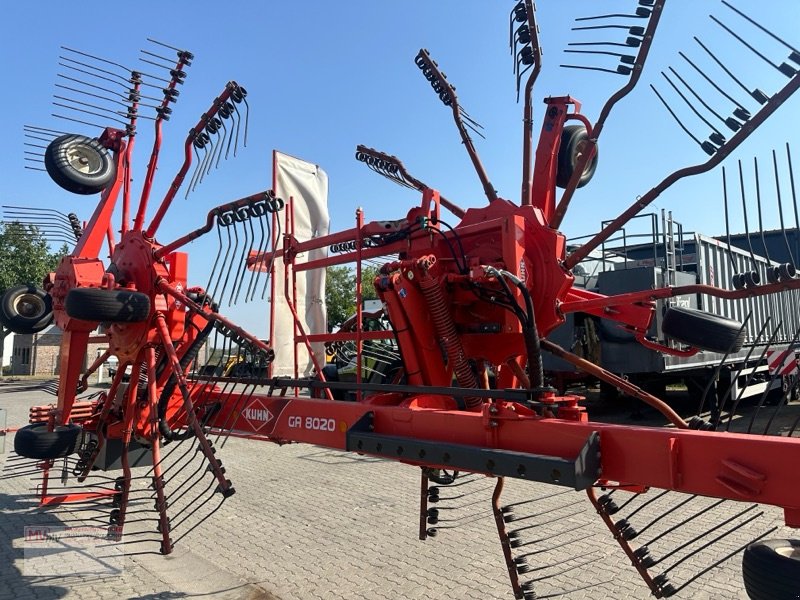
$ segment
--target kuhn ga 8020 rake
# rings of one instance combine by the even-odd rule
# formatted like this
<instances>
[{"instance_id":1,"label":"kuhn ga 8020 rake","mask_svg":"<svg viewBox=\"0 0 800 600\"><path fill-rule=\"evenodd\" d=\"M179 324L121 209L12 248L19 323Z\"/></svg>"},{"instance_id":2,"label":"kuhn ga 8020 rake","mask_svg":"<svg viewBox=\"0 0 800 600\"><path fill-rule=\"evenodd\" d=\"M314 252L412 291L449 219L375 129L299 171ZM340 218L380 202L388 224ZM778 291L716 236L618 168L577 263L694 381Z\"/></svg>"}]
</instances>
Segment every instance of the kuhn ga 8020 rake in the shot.
<instances>
[{"instance_id":1,"label":"kuhn ga 8020 rake","mask_svg":"<svg viewBox=\"0 0 800 600\"><path fill-rule=\"evenodd\" d=\"M120 65L66 48L63 67L118 83L125 89L102 92L115 108L89 107L81 93L98 94L71 76L71 95L57 105L124 121L125 129L107 128L95 139L27 126L26 133L52 140L43 152L46 169L59 186L76 193L101 193L100 201L71 254L45 279L44 290L19 288L5 295L2 317L20 331L33 332L47 325L51 311L63 334L57 406L33 408L32 423L18 432L15 447L19 455L39 460L45 474L63 458L79 482L98 476L96 470L122 469L106 488L52 497L43 485L43 502L111 498L110 523L122 528L132 496L132 466L147 464L163 553L171 551L181 524L209 501L215 507L235 491L216 452L214 437L234 432L276 442L304 442L399 460L422 468L420 538L434 536L441 490L462 484L452 471L490 476L497 480L492 505L515 598L535 598L532 583L519 577L530 571L520 530L505 529L519 514L499 502L505 476L583 490L655 596L670 596L683 587L650 570L660 563L647 545L633 546L641 530L631 520L638 508L616 521L610 518L634 501L647 503L659 497L642 495L651 488L709 497L782 506L787 526L800 527L800 499L796 483L800 441L790 436L734 434L699 416L686 421L660 399L547 340L569 312L614 320L647 348L678 356L739 351L745 334L744 324L687 308L669 307L662 321L669 344L648 338L657 300L696 293L729 301L768 295L790 302L800 285L793 263L741 275L729 286L692 285L605 296L575 287L572 269L677 180L715 168L800 86L800 53L729 3L736 28L712 16L714 22L780 72L786 83L772 96L743 82L697 37L700 58L680 54L689 67L663 74L667 83L712 133L698 138L655 86L657 97L709 158L668 175L589 241L569 254L559 227L576 189L589 183L597 164L597 142L612 108L639 82L666 0L640 0L632 13L586 17L575 30L622 31L624 40L576 42L566 52L615 64L563 66L612 72L626 79L591 123L571 96L548 97L537 147L532 146L532 90L542 64L533 0L520 0L511 11L510 38L518 91L523 90L524 114L522 186L520 204L501 198L491 184L470 136L482 128L461 107L454 90L426 49L414 61L453 116L489 204L464 210L413 176L395 157L360 145L356 157L381 174L422 194L422 202L397 222L365 223L359 211L356 228L301 242L293 236L293 199L263 192L217 207L201 228L171 243L157 242L158 227L182 184L190 192L247 137L246 90L230 81L185 139L185 160L148 225L145 219L164 124L193 55L178 49L175 65L149 51L146 58L170 74L162 83L136 70L119 75ZM374 282L391 329L362 331L360 301L354 330L337 333L276 330L275 336L294 336L293 343L354 341L359 362L364 340L393 338L402 360L402 377L380 383L351 383L326 381L320 355L315 378L269 378L272 349L219 314L217 303L262 297L276 257L282 258L288 282L292 272L391 256ZM632 427L591 422L576 395L558 395L544 383L541 351L551 353L662 412L671 428ZM744 554L745 583L752 598L790 598L800 593L800 566L796 541L754 543ZM163 88L163 98L154 100L156 137L138 206L131 220L131 153L144 96L142 86ZM179 248L216 227L223 247L205 289L187 284L187 256ZM121 365L108 390L86 398L88 376L112 355ZM82 365L90 337L98 326L109 349L85 370ZM224 361L234 354L257 366L238 378L219 377ZM790 53L786 61L774 62L749 39L759 38ZM201 346L223 347L218 365L196 365ZM110 219L121 194L121 238L116 241ZM330 257L307 261L308 250L331 247ZM713 88L701 94L688 82L699 77ZM112 253L107 265L98 257L105 239ZM451 227L439 214L443 207L460 221ZM175 448L168 467L161 450L166 443ZM738 99L726 89L736 83L747 93ZM707 72L716 64L729 79ZM255 426L253 413L270 415Z\"/></svg>"}]
</instances>

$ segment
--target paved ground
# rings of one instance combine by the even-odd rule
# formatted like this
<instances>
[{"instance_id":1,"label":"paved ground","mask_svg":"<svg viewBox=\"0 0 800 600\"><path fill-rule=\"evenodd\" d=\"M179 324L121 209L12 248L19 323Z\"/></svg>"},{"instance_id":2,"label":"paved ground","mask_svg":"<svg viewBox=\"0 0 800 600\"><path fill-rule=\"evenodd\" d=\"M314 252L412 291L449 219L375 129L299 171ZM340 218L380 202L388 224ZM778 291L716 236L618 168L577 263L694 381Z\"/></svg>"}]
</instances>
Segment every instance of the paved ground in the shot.
<instances>
[{"instance_id":1,"label":"paved ground","mask_svg":"<svg viewBox=\"0 0 800 600\"><path fill-rule=\"evenodd\" d=\"M118 574L82 575L80 565L96 566L96 558L67 553L33 568L23 560L24 526L105 523L111 509L104 505L39 508L29 489L36 484L26 477L8 477L19 470L10 435L0 456L0 467L5 469L0 480L0 599L95 598L141 599L204 597L275 600L342 599L512 599L490 511L492 482L485 478L441 492L439 535L422 543L417 538L418 470L403 465L307 446L283 446L233 439L218 451L238 492L197 528L185 532L216 504L219 495L203 505L204 495L172 493L174 537L179 538L174 555L163 557L157 554L151 507L144 479L137 481L131 535L126 536L124 569ZM788 537L777 510L653 491L635 499L620 512L642 531L637 544L648 543L655 557L666 557L652 570L656 574L666 571L683 598L745 598L740 575L740 548L776 526L770 537ZM534 580L538 598L593 599L648 599L647 590L581 492L510 480L503 500L509 503L530 502L516 506L515 516L535 515L510 526L527 527L521 539L533 570L524 577ZM0 409L5 409L9 427L25 423L28 405L52 401L44 392L0 386ZM626 410L597 411L606 418L627 421L630 417ZM800 406L785 406L786 418L796 418ZM683 519L692 519L673 533L663 533ZM168 487L183 476L167 474ZM720 541L706 548L702 547L717 536ZM646 422L653 416L646 412L641 416ZM703 533L727 521L705 537ZM620 505L627 497L615 494Z\"/></svg>"}]
</instances>

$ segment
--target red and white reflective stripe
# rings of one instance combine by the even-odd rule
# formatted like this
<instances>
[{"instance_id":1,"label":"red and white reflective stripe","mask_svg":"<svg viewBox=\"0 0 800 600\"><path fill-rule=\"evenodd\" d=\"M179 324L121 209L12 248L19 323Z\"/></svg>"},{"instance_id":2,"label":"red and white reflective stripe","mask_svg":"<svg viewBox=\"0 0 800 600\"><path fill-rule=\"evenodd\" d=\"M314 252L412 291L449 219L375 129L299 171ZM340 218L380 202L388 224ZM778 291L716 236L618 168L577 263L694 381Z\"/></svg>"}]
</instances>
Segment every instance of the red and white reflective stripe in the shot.
<instances>
[{"instance_id":1,"label":"red and white reflective stripe","mask_svg":"<svg viewBox=\"0 0 800 600\"><path fill-rule=\"evenodd\" d=\"M784 376L790 374L798 370L798 363L796 350L790 349L784 349L782 350L771 350L767 352L767 357L770 373L776 374Z\"/></svg>"}]
</instances>

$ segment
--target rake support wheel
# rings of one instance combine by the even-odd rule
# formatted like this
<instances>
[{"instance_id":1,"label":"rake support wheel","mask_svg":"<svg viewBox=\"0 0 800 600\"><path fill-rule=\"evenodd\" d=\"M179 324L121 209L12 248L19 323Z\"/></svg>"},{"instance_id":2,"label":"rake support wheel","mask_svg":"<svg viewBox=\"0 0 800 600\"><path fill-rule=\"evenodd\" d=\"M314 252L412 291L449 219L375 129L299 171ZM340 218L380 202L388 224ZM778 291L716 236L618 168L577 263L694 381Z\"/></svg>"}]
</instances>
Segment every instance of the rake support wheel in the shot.
<instances>
[{"instance_id":1,"label":"rake support wheel","mask_svg":"<svg viewBox=\"0 0 800 600\"><path fill-rule=\"evenodd\" d=\"M111 184L116 176L115 164L105 147L96 139L74 134L67 134L54 139L45 150L44 163L47 171L53 181L67 191L81 195L92 195L100 192Z\"/></svg>"},{"instance_id":2,"label":"rake support wheel","mask_svg":"<svg viewBox=\"0 0 800 600\"><path fill-rule=\"evenodd\" d=\"M28 458L42 460L48 460L68 456L75 451L81 432L81 427L77 425L56 426L53 431L48 431L47 423L35 423L19 428L14 439L14 450L18 455Z\"/></svg>"},{"instance_id":3,"label":"rake support wheel","mask_svg":"<svg viewBox=\"0 0 800 600\"><path fill-rule=\"evenodd\" d=\"M579 158L589 139L586 129L583 125L572 125L563 127L557 160L557 166L556 185L561 188L566 188L569 181L572 176ZM594 155L585 167L578 184L579 188L585 186L593 177L597 167L598 157L597 148Z\"/></svg>"},{"instance_id":4,"label":"rake support wheel","mask_svg":"<svg viewBox=\"0 0 800 600\"><path fill-rule=\"evenodd\" d=\"M738 352L743 345L746 333L739 322L731 319L690 308L680 307L669 307L665 313L662 325L662 330L664 334L673 339L702 349L720 353L731 352Z\"/></svg>"},{"instance_id":5,"label":"rake support wheel","mask_svg":"<svg viewBox=\"0 0 800 600\"><path fill-rule=\"evenodd\" d=\"M31 334L44 330L53 320L52 299L45 291L31 285L21 285L8 289L0 299L0 322L14 333L23 334Z\"/></svg>"},{"instance_id":6,"label":"rake support wheel","mask_svg":"<svg viewBox=\"0 0 800 600\"><path fill-rule=\"evenodd\" d=\"M755 542L749 545L743 553L742 564L745 587L749 597L753 600L788 600L800 597L800 540L790 540L774 539Z\"/></svg>"},{"instance_id":7,"label":"rake support wheel","mask_svg":"<svg viewBox=\"0 0 800 600\"><path fill-rule=\"evenodd\" d=\"M102 288L75 288L69 292L66 298L65 307L67 314L72 318L90 321L120 323L128 323L141 322L148 319L150 312L150 298L145 294L138 292L126 290L110 290Z\"/></svg>"}]
</instances>

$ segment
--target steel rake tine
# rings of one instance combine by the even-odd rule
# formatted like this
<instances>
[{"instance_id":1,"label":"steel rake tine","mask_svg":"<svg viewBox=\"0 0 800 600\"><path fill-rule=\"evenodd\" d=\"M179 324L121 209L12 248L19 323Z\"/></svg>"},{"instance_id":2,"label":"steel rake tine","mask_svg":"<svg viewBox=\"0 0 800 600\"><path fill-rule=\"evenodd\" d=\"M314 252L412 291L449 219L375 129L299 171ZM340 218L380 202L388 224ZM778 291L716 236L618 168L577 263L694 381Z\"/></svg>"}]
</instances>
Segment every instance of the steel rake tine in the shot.
<instances>
[{"instance_id":1,"label":"steel rake tine","mask_svg":"<svg viewBox=\"0 0 800 600\"><path fill-rule=\"evenodd\" d=\"M220 302L224 300L226 289L230 280L230 276L239 247L239 236L235 221L231 218L231 223L227 225L229 232L232 231L234 242L233 250L230 254L230 264L227 263L228 252L226 255L226 260L223 264L220 275L224 272L225 274L221 290L218 297Z\"/></svg>"},{"instance_id":2,"label":"steel rake tine","mask_svg":"<svg viewBox=\"0 0 800 600\"><path fill-rule=\"evenodd\" d=\"M184 199L188 199L188 195L193 191L195 182L198 176L199 171L200 167L201 161L199 153L199 149L197 145L193 143L193 150L195 157L195 168L188 184L185 191Z\"/></svg>"},{"instance_id":3,"label":"steel rake tine","mask_svg":"<svg viewBox=\"0 0 800 600\"><path fill-rule=\"evenodd\" d=\"M260 262L253 262L253 267L245 298L245 302L253 301L258 285L258 280L261 274ZM261 257L266 249L267 235L269 235L269 228L265 231L264 221L266 220L266 214L257 219L260 229L260 235L259 242L254 255L256 257Z\"/></svg>"},{"instance_id":4,"label":"steel rake tine","mask_svg":"<svg viewBox=\"0 0 800 600\"><path fill-rule=\"evenodd\" d=\"M743 219L745 230L745 234L752 265L755 273L757 273L758 265L753 249L750 237L748 217L747 216L748 210L747 212L746 196L744 184L742 164L741 160L737 161L738 167L739 179L743 211Z\"/></svg>"},{"instance_id":5,"label":"steel rake tine","mask_svg":"<svg viewBox=\"0 0 800 600\"><path fill-rule=\"evenodd\" d=\"M740 79L727 67L723 63L714 53L695 36L693 38L715 63L736 83L752 98L762 105L767 102L768 98L765 94L756 88L752 90L748 89Z\"/></svg>"},{"instance_id":6,"label":"steel rake tine","mask_svg":"<svg viewBox=\"0 0 800 600\"><path fill-rule=\"evenodd\" d=\"M199 179L195 182L195 187L200 184L201 184L204 178L207 173L207 167L213 162L213 158L215 147L213 140L212 141L211 136L206 133L206 145L210 146L210 150L207 150L205 155L204 160L200 173Z\"/></svg>"},{"instance_id":7,"label":"steel rake tine","mask_svg":"<svg viewBox=\"0 0 800 600\"><path fill-rule=\"evenodd\" d=\"M217 136L216 144L214 145L209 163L207 169L206 174L210 173L212 167L214 167L214 159L217 154L221 155L221 143L225 143L219 130L221 123L221 119L214 118L209 123L206 129L207 131Z\"/></svg>"},{"instance_id":8,"label":"steel rake tine","mask_svg":"<svg viewBox=\"0 0 800 600\"><path fill-rule=\"evenodd\" d=\"M643 534L646 531L666 517L671 516L674 512L688 504L690 502L698 497L697 495L691 495L676 505L670 508L670 510L662 513L656 517L646 525L637 529L639 535Z\"/></svg>"},{"instance_id":9,"label":"steel rake tine","mask_svg":"<svg viewBox=\"0 0 800 600\"><path fill-rule=\"evenodd\" d=\"M765 538L775 532L779 528L776 526L771 528L764 533L753 540L751 540L737 548L733 551L727 554L699 572L683 583L676 588L674 593L677 594L702 576L716 568L723 563L732 558L741 552L751 544Z\"/></svg>"},{"instance_id":10,"label":"steel rake tine","mask_svg":"<svg viewBox=\"0 0 800 600\"><path fill-rule=\"evenodd\" d=\"M738 530L763 516L765 512L761 511L740 523L737 524L730 529L715 537L690 553L678 560L662 572L663 575L671 571L676 567L710 546ZM721 527L721 525L703 534L704 536ZM663 561L662 557L657 563ZM741 516L745 511L736 516ZM699 541L699 538L692 541Z\"/></svg>"},{"instance_id":11,"label":"steel rake tine","mask_svg":"<svg viewBox=\"0 0 800 600\"><path fill-rule=\"evenodd\" d=\"M762 216L762 207L760 187L760 177L758 165L758 159L754 155L754 172L758 218L759 230L765 257L769 264L771 261L764 235L764 230Z\"/></svg>"},{"instance_id":12,"label":"steel rake tine","mask_svg":"<svg viewBox=\"0 0 800 600\"><path fill-rule=\"evenodd\" d=\"M656 564L660 563L708 535L708 534L725 526L755 509L758 505L750 505L736 514L729 517L714 527L697 535L675 548L671 550L666 554L657 560L656 559ZM724 502L724 500L720 500L717 504Z\"/></svg>"},{"instance_id":13,"label":"steel rake tine","mask_svg":"<svg viewBox=\"0 0 800 600\"><path fill-rule=\"evenodd\" d=\"M219 263L219 259L222 252L222 236L221 227L219 223L219 214L215 217L217 222L216 227L218 235L218 250L210 272L208 281L205 287L206 294L213 299L215 291L211 285Z\"/></svg>"},{"instance_id":14,"label":"steel rake tine","mask_svg":"<svg viewBox=\"0 0 800 600\"><path fill-rule=\"evenodd\" d=\"M231 103L231 107L233 110L231 117L233 121L232 126L232 130L235 129L235 133L233 137L233 153L234 159L237 155L237 151L239 139L240 126L241 120L241 115L238 110L235 103ZM237 116L234 118L233 113Z\"/></svg>"},{"instance_id":15,"label":"steel rake tine","mask_svg":"<svg viewBox=\"0 0 800 600\"><path fill-rule=\"evenodd\" d=\"M676 531L688 523L690 523L696 519L706 515L711 511L728 501L723 498L700 510L699 510L685 519L666 529L646 542L643 543L642 546L651 546L660 540L666 537L670 534ZM697 496L693 496L693 498L697 498Z\"/></svg>"},{"instance_id":16,"label":"steel rake tine","mask_svg":"<svg viewBox=\"0 0 800 600\"><path fill-rule=\"evenodd\" d=\"M282 230L279 216L273 219L275 227L275 235L271 237L269 246L272 250L269 265L266 271L266 275L263 289L262 290L261 299L265 299L266 292L272 277L276 256L275 246L281 238Z\"/></svg>"},{"instance_id":17,"label":"steel rake tine","mask_svg":"<svg viewBox=\"0 0 800 600\"><path fill-rule=\"evenodd\" d=\"M796 70L786 63L780 65L776 64L744 39L723 23L712 15L710 15L710 18L732 36L765 62L780 72L789 77L795 76Z\"/></svg>"},{"instance_id":18,"label":"steel rake tine","mask_svg":"<svg viewBox=\"0 0 800 600\"><path fill-rule=\"evenodd\" d=\"M207 515L200 519L188 529L181 535L173 541L173 546L179 542L193 531L209 518L222 506L226 499L225 496L222 496L218 505L207 514ZM213 498L212 494L209 498Z\"/></svg>"},{"instance_id":19,"label":"steel rake tine","mask_svg":"<svg viewBox=\"0 0 800 600\"><path fill-rule=\"evenodd\" d=\"M779 218L780 222L780 226L783 233L784 240L792 265L796 264L788 239L784 222L780 182L776 150L772 150L773 165ZM792 185L793 199L794 201L794 188Z\"/></svg>"},{"instance_id":20,"label":"steel rake tine","mask_svg":"<svg viewBox=\"0 0 800 600\"><path fill-rule=\"evenodd\" d=\"M641 510L666 495L670 490L663 490L651 498L644 501L640 505L636 507L628 514L626 518L631 518Z\"/></svg>"},{"instance_id":21,"label":"steel rake tine","mask_svg":"<svg viewBox=\"0 0 800 600\"><path fill-rule=\"evenodd\" d=\"M233 305L237 303L241 289L243 285L246 274L246 263L247 255L252 247L253 231L252 223L246 208L241 210L239 214L244 213L242 224L242 228L244 232L244 239L241 254L239 258L229 301L229 305Z\"/></svg>"},{"instance_id":22,"label":"steel rake tine","mask_svg":"<svg viewBox=\"0 0 800 600\"><path fill-rule=\"evenodd\" d=\"M704 389L698 409L697 415L700 417L705 406L705 401L711 386L718 377L725 362L730 354L730 348L723 356L719 363L718 363L712 376L709 380ZM744 331L752 314L750 311L742 324L738 335L743 331Z\"/></svg>"},{"instance_id":23,"label":"steel rake tine","mask_svg":"<svg viewBox=\"0 0 800 600\"><path fill-rule=\"evenodd\" d=\"M781 396L777 404L764 429L764 435L768 435L769 430L773 422L783 405L788 402L789 397L798 387L800 380L796 379L791 386L786 392L782 392Z\"/></svg>"},{"instance_id":24,"label":"steel rake tine","mask_svg":"<svg viewBox=\"0 0 800 600\"><path fill-rule=\"evenodd\" d=\"M779 372L776 370L769 379L766 388L762 393L757 406L751 417L746 434L750 434L755 421L756 416L763 406L765 402L771 386L777 378ZM795 331L795 332L788 346L790 348L794 347L800 337L800 326Z\"/></svg>"},{"instance_id":25,"label":"steel rake tine","mask_svg":"<svg viewBox=\"0 0 800 600\"><path fill-rule=\"evenodd\" d=\"M225 155L225 159L228 160L232 142L234 139L234 132L236 124L236 120L234 117L235 107L232 102L226 102L220 109L220 114L223 120L230 118L231 120L231 132L228 138Z\"/></svg>"},{"instance_id":26,"label":"steel rake tine","mask_svg":"<svg viewBox=\"0 0 800 600\"><path fill-rule=\"evenodd\" d=\"M236 296L233 300L234 304L239 301L239 295L244 287L244 281L247 276L247 260L256 238L256 231L253 225L253 217L248 215L246 223L250 230L250 239L246 241L242 253L241 268L240 266L242 279L236 292ZM253 278L255 275L255 270L250 271L250 280L247 286L247 290L244 295L244 302L247 302L250 293L250 289L253 285ZM264 226L261 224L261 237L264 238ZM247 227L244 232L247 233ZM258 218L259 222L262 219Z\"/></svg>"},{"instance_id":27,"label":"steel rake tine","mask_svg":"<svg viewBox=\"0 0 800 600\"><path fill-rule=\"evenodd\" d=\"M222 149L225 145L225 142L229 134L228 133L227 128L224 123L224 119L219 119L219 124L222 129L223 133L221 134L222 138L220 144L220 149L218 153L215 168L219 168L219 164L223 154Z\"/></svg>"},{"instance_id":28,"label":"steel rake tine","mask_svg":"<svg viewBox=\"0 0 800 600\"><path fill-rule=\"evenodd\" d=\"M787 141L785 145L786 147L787 161L789 174L790 186L792 197L796 227L800 232L800 215L798 211L798 206L792 161L790 147L789 143Z\"/></svg>"},{"instance_id":29,"label":"steel rake tine","mask_svg":"<svg viewBox=\"0 0 800 600\"><path fill-rule=\"evenodd\" d=\"M746 366L757 344L770 321L772 317L768 317L762 325L753 344L749 348L745 358L742 362L740 367L737 369L735 377L731 377L731 382L721 400L718 400L716 411L717 415L713 415L715 429L720 424L722 412L727 401L731 394L733 389ZM752 315L752 310L748 315Z\"/></svg>"},{"instance_id":30,"label":"steel rake tine","mask_svg":"<svg viewBox=\"0 0 800 600\"><path fill-rule=\"evenodd\" d=\"M680 119L675 112L669 105L653 84L649 84L651 89L679 126L695 143L702 147L703 142L692 133Z\"/></svg>"},{"instance_id":31,"label":"steel rake tine","mask_svg":"<svg viewBox=\"0 0 800 600\"><path fill-rule=\"evenodd\" d=\"M247 143L249 124L249 111L250 111L248 102L246 101L246 97L242 95L242 101L245 105L245 115L244 132L243 147L247 148Z\"/></svg>"},{"instance_id":32,"label":"steel rake tine","mask_svg":"<svg viewBox=\"0 0 800 600\"><path fill-rule=\"evenodd\" d=\"M726 431L729 431L734 416L746 389L750 384L752 380L755 376L755 372L751 372L746 379L745 384L739 392L729 413ZM769 339L765 345L758 359L755 364L759 365L774 342L779 332L782 328L782 323L781 321L773 331ZM770 318L769 316L765 322L769 322Z\"/></svg>"}]
</instances>

